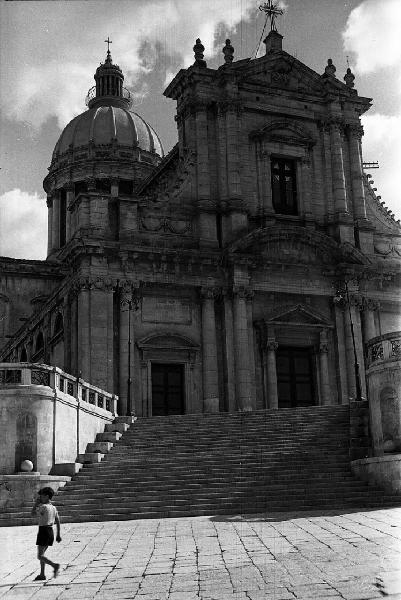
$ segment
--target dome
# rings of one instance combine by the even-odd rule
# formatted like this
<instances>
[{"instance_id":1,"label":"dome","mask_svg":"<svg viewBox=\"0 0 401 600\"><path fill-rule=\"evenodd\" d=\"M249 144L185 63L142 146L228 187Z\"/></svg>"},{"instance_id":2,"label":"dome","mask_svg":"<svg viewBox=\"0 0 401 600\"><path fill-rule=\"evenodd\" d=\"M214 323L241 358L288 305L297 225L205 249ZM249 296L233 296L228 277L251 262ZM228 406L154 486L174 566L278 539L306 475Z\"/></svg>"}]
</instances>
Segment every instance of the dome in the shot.
<instances>
[{"instance_id":1,"label":"dome","mask_svg":"<svg viewBox=\"0 0 401 600\"><path fill-rule=\"evenodd\" d=\"M91 108L73 119L64 129L55 147L52 160L68 151L75 150L90 143L96 146L116 143L123 146L138 147L142 150L164 157L164 152L160 139L152 127L136 113L126 108L110 105L102 105Z\"/></svg>"}]
</instances>

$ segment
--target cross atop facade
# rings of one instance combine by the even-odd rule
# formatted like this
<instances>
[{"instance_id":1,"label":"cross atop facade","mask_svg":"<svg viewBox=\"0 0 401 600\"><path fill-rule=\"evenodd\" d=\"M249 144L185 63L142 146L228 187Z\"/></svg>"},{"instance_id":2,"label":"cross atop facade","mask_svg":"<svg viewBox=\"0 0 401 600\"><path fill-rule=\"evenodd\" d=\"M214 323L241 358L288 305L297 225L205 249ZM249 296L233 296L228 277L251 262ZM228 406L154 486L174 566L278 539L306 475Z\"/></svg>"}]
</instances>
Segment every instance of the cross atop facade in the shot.
<instances>
[{"instance_id":1,"label":"cross atop facade","mask_svg":"<svg viewBox=\"0 0 401 600\"><path fill-rule=\"evenodd\" d=\"M284 10L280 7L280 3L273 0L267 0L263 5L259 6L259 10L265 12L266 18L270 18L271 26L271 31L277 31L275 23L276 17L283 14Z\"/></svg>"},{"instance_id":2,"label":"cross atop facade","mask_svg":"<svg viewBox=\"0 0 401 600\"><path fill-rule=\"evenodd\" d=\"M109 35L107 39L108 40L103 41L108 44L108 52L107 50L108 54L110 51L109 46L112 42L113 41L109 40Z\"/></svg>"}]
</instances>

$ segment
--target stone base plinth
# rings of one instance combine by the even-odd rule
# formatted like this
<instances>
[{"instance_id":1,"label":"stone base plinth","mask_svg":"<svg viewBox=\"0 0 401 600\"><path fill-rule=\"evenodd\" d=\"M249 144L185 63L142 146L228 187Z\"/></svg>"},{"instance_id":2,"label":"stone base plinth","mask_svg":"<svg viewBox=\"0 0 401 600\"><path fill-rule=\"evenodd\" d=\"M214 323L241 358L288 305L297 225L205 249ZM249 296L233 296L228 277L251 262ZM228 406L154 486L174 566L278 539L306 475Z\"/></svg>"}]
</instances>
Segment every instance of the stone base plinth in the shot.
<instances>
[{"instance_id":1,"label":"stone base plinth","mask_svg":"<svg viewBox=\"0 0 401 600\"><path fill-rule=\"evenodd\" d=\"M67 476L59 476L41 475L38 473L21 473L13 475L0 475L0 509L22 506L28 504L36 499L37 492L41 488L49 486L56 492L59 488L64 486L72 478Z\"/></svg>"},{"instance_id":2,"label":"stone base plinth","mask_svg":"<svg viewBox=\"0 0 401 600\"><path fill-rule=\"evenodd\" d=\"M356 460L351 462L351 467L352 471L357 477L374 485L377 485L390 494L399 494L401 497L401 454L394 454L396 455L374 457Z\"/></svg>"}]
</instances>

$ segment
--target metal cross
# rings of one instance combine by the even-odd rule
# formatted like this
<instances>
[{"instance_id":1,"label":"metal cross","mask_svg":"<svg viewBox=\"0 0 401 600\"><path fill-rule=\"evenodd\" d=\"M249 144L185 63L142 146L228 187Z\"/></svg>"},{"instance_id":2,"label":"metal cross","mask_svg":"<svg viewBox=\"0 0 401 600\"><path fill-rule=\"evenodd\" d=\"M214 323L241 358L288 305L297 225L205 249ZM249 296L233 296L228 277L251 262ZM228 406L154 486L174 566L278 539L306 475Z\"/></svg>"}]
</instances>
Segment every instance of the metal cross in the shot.
<instances>
[{"instance_id":1,"label":"metal cross","mask_svg":"<svg viewBox=\"0 0 401 600\"><path fill-rule=\"evenodd\" d=\"M276 17L283 14L284 10L279 7L280 3L273 0L269 0L259 7L259 10L265 12L266 16L270 18L271 24L271 31L277 31L275 23Z\"/></svg>"},{"instance_id":2,"label":"metal cross","mask_svg":"<svg viewBox=\"0 0 401 600\"><path fill-rule=\"evenodd\" d=\"M105 43L109 44L108 45L108 53L110 52L109 47L110 43L112 43L111 39L110 41L109 39L109 35L106 41L105 39Z\"/></svg>"}]
</instances>

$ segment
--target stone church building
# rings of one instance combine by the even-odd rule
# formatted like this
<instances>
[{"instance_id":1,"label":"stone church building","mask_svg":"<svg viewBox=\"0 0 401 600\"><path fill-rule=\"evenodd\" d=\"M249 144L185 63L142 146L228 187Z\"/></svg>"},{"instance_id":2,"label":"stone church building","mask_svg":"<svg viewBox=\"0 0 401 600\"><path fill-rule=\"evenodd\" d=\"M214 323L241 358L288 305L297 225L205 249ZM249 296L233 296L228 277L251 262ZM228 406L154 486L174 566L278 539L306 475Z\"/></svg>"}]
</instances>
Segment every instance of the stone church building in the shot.
<instances>
[{"instance_id":1,"label":"stone church building","mask_svg":"<svg viewBox=\"0 0 401 600\"><path fill-rule=\"evenodd\" d=\"M87 95L87 110L73 119L65 128L56 144L44 182L48 211L48 254L45 261L0 258L0 362L24 362L52 364L119 397L118 413L145 416L341 404L369 395L366 373L371 363L383 356L382 340L391 340L389 359L400 356L400 286L401 226L382 204L362 166L362 127L359 118L371 107L371 99L358 95L350 68L340 80L330 59L320 75L283 50L281 34L272 30L265 40L265 54L259 58L236 60L229 39L224 46L220 68L208 68L200 40L196 40L194 65L179 71L163 94L177 103L178 142L166 156L156 131L130 108L130 93L123 87L124 75L108 53L104 63L97 67L94 86ZM389 395L399 393L393 384Z\"/></svg>"}]
</instances>

